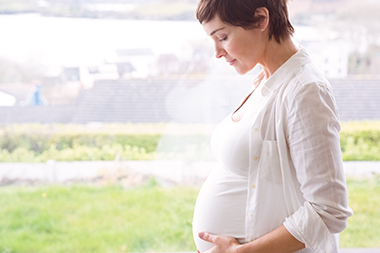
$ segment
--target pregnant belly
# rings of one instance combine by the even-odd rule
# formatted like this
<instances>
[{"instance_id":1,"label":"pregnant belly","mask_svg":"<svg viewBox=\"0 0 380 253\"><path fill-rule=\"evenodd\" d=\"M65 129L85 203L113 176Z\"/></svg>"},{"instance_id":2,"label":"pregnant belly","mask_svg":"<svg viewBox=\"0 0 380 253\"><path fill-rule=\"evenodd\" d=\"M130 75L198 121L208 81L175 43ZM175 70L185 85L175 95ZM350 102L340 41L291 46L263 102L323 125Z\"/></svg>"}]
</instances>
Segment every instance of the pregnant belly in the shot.
<instances>
[{"instance_id":1,"label":"pregnant belly","mask_svg":"<svg viewBox=\"0 0 380 253\"><path fill-rule=\"evenodd\" d=\"M193 220L193 234L195 243L199 251L203 252L211 248L213 244L201 240L198 236L199 232L204 231L219 235L228 235L236 238L243 244L245 237L245 215L247 192L247 179L243 179L238 177L221 167L213 170L210 174L199 192L194 211Z\"/></svg>"}]
</instances>

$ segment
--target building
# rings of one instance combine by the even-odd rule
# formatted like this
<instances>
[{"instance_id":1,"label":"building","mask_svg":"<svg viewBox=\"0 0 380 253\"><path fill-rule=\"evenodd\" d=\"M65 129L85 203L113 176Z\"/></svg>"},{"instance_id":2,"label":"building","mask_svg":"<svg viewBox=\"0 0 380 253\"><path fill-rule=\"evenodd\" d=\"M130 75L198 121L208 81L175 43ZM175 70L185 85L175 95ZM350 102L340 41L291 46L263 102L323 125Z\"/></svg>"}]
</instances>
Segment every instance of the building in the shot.
<instances>
[{"instance_id":1,"label":"building","mask_svg":"<svg viewBox=\"0 0 380 253\"><path fill-rule=\"evenodd\" d=\"M212 76L203 80L189 80L185 81L157 79L147 80L129 80L99 81L90 89L82 90L75 104L65 105L30 106L26 107L18 106L0 106L0 123L24 123L28 122L51 123L74 123L83 124L96 122L145 123L170 122L187 123L217 123L236 107L249 88L250 82L244 79L229 78L222 75L216 79ZM359 79L330 79L331 83L342 121L361 120L380 120L380 79L373 80ZM1 96L7 92L0 92Z\"/></svg>"},{"instance_id":2,"label":"building","mask_svg":"<svg viewBox=\"0 0 380 253\"><path fill-rule=\"evenodd\" d=\"M0 90L0 107L11 107L16 105L17 99L15 96L7 92Z\"/></svg>"}]
</instances>

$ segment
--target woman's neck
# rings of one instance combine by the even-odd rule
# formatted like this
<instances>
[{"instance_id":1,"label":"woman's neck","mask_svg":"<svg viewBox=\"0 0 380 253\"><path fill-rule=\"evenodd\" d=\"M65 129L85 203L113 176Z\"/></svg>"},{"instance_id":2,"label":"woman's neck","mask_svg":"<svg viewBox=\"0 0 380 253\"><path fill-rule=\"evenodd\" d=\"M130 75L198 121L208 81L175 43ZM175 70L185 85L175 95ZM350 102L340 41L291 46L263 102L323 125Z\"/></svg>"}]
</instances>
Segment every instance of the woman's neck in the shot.
<instances>
[{"instance_id":1,"label":"woman's neck","mask_svg":"<svg viewBox=\"0 0 380 253\"><path fill-rule=\"evenodd\" d=\"M287 39L282 40L280 45L273 37L268 43L263 54L264 56L261 62L259 62L263 68L264 73L265 75L265 79L267 79L281 66L292 56L299 51L299 47L294 43L290 37L285 38Z\"/></svg>"}]
</instances>

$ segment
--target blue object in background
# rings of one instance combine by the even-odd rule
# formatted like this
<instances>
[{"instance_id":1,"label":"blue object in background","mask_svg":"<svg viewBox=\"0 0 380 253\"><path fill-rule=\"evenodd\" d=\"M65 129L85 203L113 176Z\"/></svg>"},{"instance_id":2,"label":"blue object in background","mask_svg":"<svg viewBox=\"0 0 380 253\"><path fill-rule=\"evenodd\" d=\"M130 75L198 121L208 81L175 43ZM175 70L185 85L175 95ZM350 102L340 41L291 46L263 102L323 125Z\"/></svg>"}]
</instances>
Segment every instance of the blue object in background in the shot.
<instances>
[{"instance_id":1,"label":"blue object in background","mask_svg":"<svg viewBox=\"0 0 380 253\"><path fill-rule=\"evenodd\" d=\"M37 106L46 105L47 103L46 99L43 97L42 93L42 89L41 85L35 85L35 86L31 92L31 93L28 97L26 101L26 105L29 106Z\"/></svg>"}]
</instances>

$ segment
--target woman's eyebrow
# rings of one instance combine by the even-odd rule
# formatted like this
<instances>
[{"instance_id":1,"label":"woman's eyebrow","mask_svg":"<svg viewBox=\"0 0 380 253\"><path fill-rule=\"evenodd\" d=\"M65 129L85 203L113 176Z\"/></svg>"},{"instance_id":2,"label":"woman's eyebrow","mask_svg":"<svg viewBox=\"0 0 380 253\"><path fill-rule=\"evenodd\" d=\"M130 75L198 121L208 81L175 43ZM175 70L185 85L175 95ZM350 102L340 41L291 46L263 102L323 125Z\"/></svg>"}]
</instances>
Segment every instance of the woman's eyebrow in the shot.
<instances>
[{"instance_id":1,"label":"woman's eyebrow","mask_svg":"<svg viewBox=\"0 0 380 253\"><path fill-rule=\"evenodd\" d=\"M211 36L216 33L216 32L225 28L224 26L223 28L219 28L215 30L211 33L210 32L210 36Z\"/></svg>"}]
</instances>

